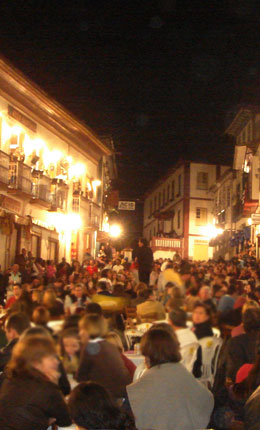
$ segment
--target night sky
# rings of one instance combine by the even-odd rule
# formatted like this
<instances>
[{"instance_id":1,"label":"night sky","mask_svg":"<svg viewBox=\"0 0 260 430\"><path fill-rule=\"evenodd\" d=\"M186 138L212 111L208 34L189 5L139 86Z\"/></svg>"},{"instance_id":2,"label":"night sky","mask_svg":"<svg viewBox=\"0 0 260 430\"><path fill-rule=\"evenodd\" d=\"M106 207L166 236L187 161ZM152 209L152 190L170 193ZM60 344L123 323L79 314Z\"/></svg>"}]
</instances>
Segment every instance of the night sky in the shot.
<instances>
[{"instance_id":1,"label":"night sky","mask_svg":"<svg viewBox=\"0 0 260 430\"><path fill-rule=\"evenodd\" d=\"M0 52L29 77L101 136L112 135L116 147L121 197L128 198L134 197L141 198L144 192L181 157L207 161L232 163L233 143L224 133L225 129L240 103L260 103L260 2L247 0L205 0L201 1L171 0L122 0L60 1L15 0L0 2Z\"/></svg>"}]
</instances>

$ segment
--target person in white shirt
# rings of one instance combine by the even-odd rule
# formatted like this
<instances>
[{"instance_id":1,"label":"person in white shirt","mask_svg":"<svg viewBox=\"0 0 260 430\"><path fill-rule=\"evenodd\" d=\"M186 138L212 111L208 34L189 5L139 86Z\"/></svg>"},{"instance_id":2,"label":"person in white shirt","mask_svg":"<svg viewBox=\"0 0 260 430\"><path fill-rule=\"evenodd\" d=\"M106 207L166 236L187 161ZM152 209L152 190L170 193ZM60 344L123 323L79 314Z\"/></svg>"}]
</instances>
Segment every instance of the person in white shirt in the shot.
<instances>
[{"instance_id":1,"label":"person in white shirt","mask_svg":"<svg viewBox=\"0 0 260 430\"><path fill-rule=\"evenodd\" d=\"M121 271L124 271L124 267L121 263L121 261L122 260L118 259L117 258L116 263L113 267L113 272L114 270L117 274Z\"/></svg>"},{"instance_id":2,"label":"person in white shirt","mask_svg":"<svg viewBox=\"0 0 260 430\"><path fill-rule=\"evenodd\" d=\"M177 309L169 312L169 322L173 329L176 335L180 345L180 351L182 358L181 363L186 367L188 371L192 372L194 364L197 358L198 349L200 345L197 338L193 332L186 326L187 320L187 313L182 309Z\"/></svg>"}]
</instances>

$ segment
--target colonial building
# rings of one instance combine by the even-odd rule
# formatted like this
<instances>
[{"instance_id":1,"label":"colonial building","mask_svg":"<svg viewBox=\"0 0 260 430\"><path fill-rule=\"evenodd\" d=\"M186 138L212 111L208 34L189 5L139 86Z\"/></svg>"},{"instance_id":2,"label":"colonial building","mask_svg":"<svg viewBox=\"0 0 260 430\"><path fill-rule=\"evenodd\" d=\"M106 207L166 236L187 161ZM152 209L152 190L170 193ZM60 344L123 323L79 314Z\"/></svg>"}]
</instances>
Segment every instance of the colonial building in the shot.
<instances>
[{"instance_id":1,"label":"colonial building","mask_svg":"<svg viewBox=\"0 0 260 430\"><path fill-rule=\"evenodd\" d=\"M216 221L216 225L224 230L223 234L215 238L211 243L214 247L214 257L220 256L230 258L236 253L243 249L244 240L252 239L254 242L257 236L259 227L254 222L254 214L251 219L251 215L259 211L259 154L260 132L260 108L255 106L247 106L240 109L225 132L234 137L235 141L235 148L233 164L233 168L226 172L214 185L211 190L214 197L214 214Z\"/></svg>"},{"instance_id":2,"label":"colonial building","mask_svg":"<svg viewBox=\"0 0 260 430\"><path fill-rule=\"evenodd\" d=\"M97 231L101 228L104 214L102 210L103 194L103 186L107 187L107 177L105 180L104 166L113 150L106 145L84 124L79 121L54 100L7 62L0 57L0 233L0 242L1 246L0 261L2 268L6 268L12 263L23 247L32 252L33 256L57 261L64 257L69 261L76 259L82 260L85 252L95 253Z\"/></svg>"},{"instance_id":3,"label":"colonial building","mask_svg":"<svg viewBox=\"0 0 260 430\"><path fill-rule=\"evenodd\" d=\"M149 240L153 249L155 258L164 257L172 258L174 253L177 252L184 258L188 258L196 260L207 260L212 257L212 248L209 247L209 241L215 228L213 224L213 198L209 191L209 189L216 181L229 167L224 166L186 161L177 164L150 190L146 193L144 205L144 224L143 233L147 240Z\"/></svg>"}]
</instances>

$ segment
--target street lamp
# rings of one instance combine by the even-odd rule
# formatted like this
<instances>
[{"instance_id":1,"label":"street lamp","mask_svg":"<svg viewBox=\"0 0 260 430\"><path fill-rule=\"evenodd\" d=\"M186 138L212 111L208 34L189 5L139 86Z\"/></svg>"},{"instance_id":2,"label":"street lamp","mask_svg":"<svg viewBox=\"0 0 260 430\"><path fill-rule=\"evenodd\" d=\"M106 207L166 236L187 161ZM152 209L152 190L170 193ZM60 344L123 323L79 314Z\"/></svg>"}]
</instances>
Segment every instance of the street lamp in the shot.
<instances>
[{"instance_id":1,"label":"street lamp","mask_svg":"<svg viewBox=\"0 0 260 430\"><path fill-rule=\"evenodd\" d=\"M114 224L110 226L110 231L109 229L110 236L114 238L118 238L121 235L122 231L121 227L119 225L115 224Z\"/></svg>"}]
</instances>

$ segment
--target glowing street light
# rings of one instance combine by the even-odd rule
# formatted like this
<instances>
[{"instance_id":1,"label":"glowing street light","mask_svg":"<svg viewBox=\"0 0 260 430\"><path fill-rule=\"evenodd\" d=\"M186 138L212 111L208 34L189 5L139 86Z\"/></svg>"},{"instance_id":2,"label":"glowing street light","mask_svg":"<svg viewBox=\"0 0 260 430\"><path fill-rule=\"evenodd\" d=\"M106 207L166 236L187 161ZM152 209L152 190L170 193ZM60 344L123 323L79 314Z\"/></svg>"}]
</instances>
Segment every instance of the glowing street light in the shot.
<instances>
[{"instance_id":1,"label":"glowing street light","mask_svg":"<svg viewBox=\"0 0 260 430\"><path fill-rule=\"evenodd\" d=\"M121 235L122 231L121 227L118 225L115 224L110 226L110 230L109 232L111 237L116 238L117 238Z\"/></svg>"},{"instance_id":2,"label":"glowing street light","mask_svg":"<svg viewBox=\"0 0 260 430\"><path fill-rule=\"evenodd\" d=\"M220 228L218 228L214 225L207 224L209 225L206 226L201 228L202 232L203 235L209 237L207 238L212 239L223 233L224 230Z\"/></svg>"}]
</instances>

